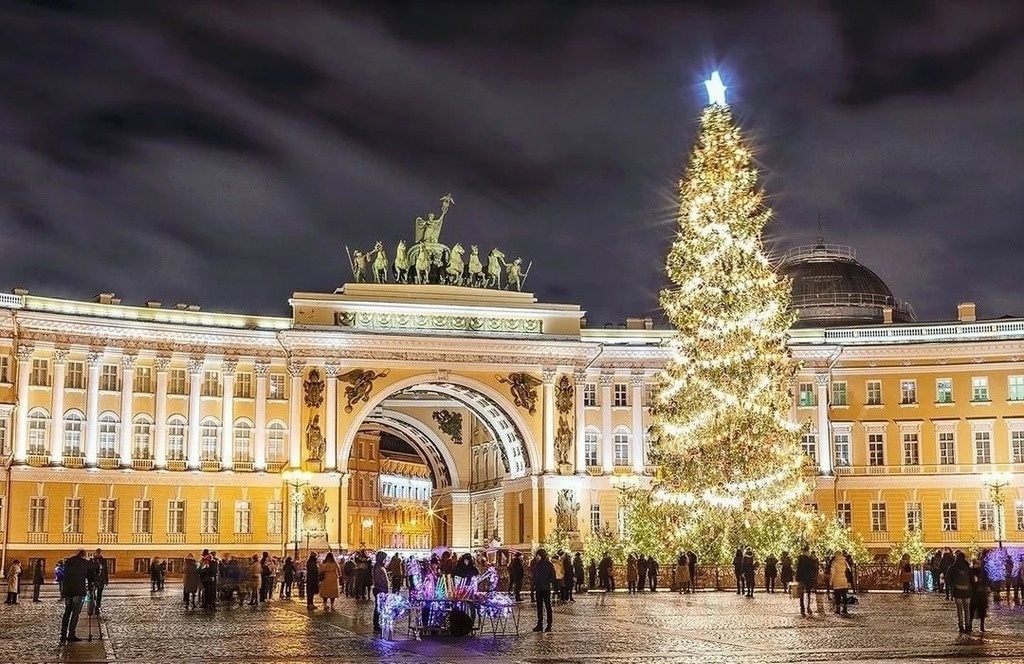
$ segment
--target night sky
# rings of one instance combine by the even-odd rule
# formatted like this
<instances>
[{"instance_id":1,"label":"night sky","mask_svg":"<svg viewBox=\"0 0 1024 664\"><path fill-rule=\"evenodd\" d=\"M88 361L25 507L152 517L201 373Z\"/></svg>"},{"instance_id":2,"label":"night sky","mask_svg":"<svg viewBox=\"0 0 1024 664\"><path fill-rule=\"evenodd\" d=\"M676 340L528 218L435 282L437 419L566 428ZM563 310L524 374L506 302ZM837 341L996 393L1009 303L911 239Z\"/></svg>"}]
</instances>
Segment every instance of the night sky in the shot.
<instances>
[{"instance_id":1,"label":"night sky","mask_svg":"<svg viewBox=\"0 0 1024 664\"><path fill-rule=\"evenodd\" d=\"M674 230L675 183L686 162L704 97L702 80L720 68L735 115L754 142L776 218L767 241L775 251L815 240L819 214L827 241L847 244L925 319L953 319L957 300L977 300L981 318L1024 313L1021 266L1024 207L1024 1L935 2L924 0L634 2L617 4L404 2L344 3L320 2L6 2L0 9L0 287L25 286L36 294L88 299L100 291L115 291L127 302L199 303L207 310L284 314L292 291L331 291L350 277L344 246L367 249L382 238L391 258L399 238L411 242L414 218L435 209L448 190L456 197L440 239L534 261L526 287L545 301L580 303L594 326L630 315L656 315L664 255Z\"/></svg>"}]
</instances>

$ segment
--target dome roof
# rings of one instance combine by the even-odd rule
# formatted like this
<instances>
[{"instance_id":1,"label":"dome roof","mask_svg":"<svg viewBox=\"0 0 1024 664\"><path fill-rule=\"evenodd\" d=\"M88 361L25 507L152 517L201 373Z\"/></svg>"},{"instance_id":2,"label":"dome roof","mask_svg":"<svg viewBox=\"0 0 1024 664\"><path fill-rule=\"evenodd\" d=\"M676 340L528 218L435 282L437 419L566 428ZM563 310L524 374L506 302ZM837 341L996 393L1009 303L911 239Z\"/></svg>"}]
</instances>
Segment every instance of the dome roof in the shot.
<instances>
[{"instance_id":1,"label":"dome roof","mask_svg":"<svg viewBox=\"0 0 1024 664\"><path fill-rule=\"evenodd\" d=\"M840 326L864 324L880 324L885 322L885 308L891 308L892 322L901 323L912 322L916 319L909 305L896 299L887 285L877 274L857 261L855 251L848 246L819 244L795 247L784 255L779 265L779 272L792 280L792 308L798 312L796 327Z\"/></svg>"}]
</instances>

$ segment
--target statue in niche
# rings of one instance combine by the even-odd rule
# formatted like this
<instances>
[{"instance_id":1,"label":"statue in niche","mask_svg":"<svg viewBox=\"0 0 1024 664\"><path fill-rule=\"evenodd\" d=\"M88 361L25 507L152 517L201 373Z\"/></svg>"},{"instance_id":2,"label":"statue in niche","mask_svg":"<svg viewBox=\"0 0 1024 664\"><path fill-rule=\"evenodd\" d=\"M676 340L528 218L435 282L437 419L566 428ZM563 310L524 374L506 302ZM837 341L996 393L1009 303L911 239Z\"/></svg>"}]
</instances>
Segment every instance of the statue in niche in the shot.
<instances>
[{"instance_id":1,"label":"statue in niche","mask_svg":"<svg viewBox=\"0 0 1024 664\"><path fill-rule=\"evenodd\" d=\"M315 486L306 486L303 490L303 500L302 504L303 516L303 529L307 536L320 536L326 533L326 516L329 509L326 502L326 492L324 488Z\"/></svg>"},{"instance_id":2,"label":"statue in niche","mask_svg":"<svg viewBox=\"0 0 1024 664\"><path fill-rule=\"evenodd\" d=\"M569 464L569 458L573 437L573 431L564 415L559 415L559 422L554 441L554 447L556 460L559 465L565 465Z\"/></svg>"},{"instance_id":3,"label":"statue in niche","mask_svg":"<svg viewBox=\"0 0 1024 664\"><path fill-rule=\"evenodd\" d=\"M556 410L562 414L567 414L571 412L573 408L574 392L574 387L568 375L563 374L560 379L555 388L555 396Z\"/></svg>"},{"instance_id":4,"label":"statue in niche","mask_svg":"<svg viewBox=\"0 0 1024 664\"><path fill-rule=\"evenodd\" d=\"M325 440L319 422L319 414L316 414L307 426L305 433L307 453L308 454L307 461L312 462L322 462L325 450Z\"/></svg>"},{"instance_id":5,"label":"statue in niche","mask_svg":"<svg viewBox=\"0 0 1024 664\"><path fill-rule=\"evenodd\" d=\"M498 382L509 385L509 389L515 405L528 411L533 416L536 412L537 393L536 388L542 384L542 380L525 372L514 372L509 374L507 378L496 376Z\"/></svg>"},{"instance_id":6,"label":"statue in niche","mask_svg":"<svg viewBox=\"0 0 1024 664\"><path fill-rule=\"evenodd\" d=\"M451 439L454 444L463 444L463 422L461 413L446 410L432 412L432 417L442 431Z\"/></svg>"},{"instance_id":7,"label":"statue in niche","mask_svg":"<svg viewBox=\"0 0 1024 664\"><path fill-rule=\"evenodd\" d=\"M304 402L307 408L316 409L322 405L324 397L325 383L318 369L312 368L303 384L304 392Z\"/></svg>"},{"instance_id":8,"label":"statue in niche","mask_svg":"<svg viewBox=\"0 0 1024 664\"><path fill-rule=\"evenodd\" d=\"M338 380L349 385L345 389L346 405L344 409L346 413L352 412L355 405L360 402L368 402L375 380L385 377L389 374L389 368L377 373L375 370L354 369L338 376Z\"/></svg>"},{"instance_id":9,"label":"statue in niche","mask_svg":"<svg viewBox=\"0 0 1024 664\"><path fill-rule=\"evenodd\" d=\"M555 508L556 518L556 528L567 533L574 533L578 532L578 513L581 505L576 501L575 492L571 489L563 489L559 492Z\"/></svg>"}]
</instances>

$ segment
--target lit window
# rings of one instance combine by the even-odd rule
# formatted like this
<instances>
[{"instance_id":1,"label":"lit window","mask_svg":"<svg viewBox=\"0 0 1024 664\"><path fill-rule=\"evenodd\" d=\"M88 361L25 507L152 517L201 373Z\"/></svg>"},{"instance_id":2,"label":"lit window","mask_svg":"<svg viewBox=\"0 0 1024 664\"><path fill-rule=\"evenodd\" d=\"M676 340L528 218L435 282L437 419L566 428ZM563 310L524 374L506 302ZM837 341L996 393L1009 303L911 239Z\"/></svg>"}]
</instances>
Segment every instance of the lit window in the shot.
<instances>
[{"instance_id":1,"label":"lit window","mask_svg":"<svg viewBox=\"0 0 1024 664\"><path fill-rule=\"evenodd\" d=\"M219 502L215 500L203 500L201 504L201 517L200 526L201 534L219 534Z\"/></svg>"},{"instance_id":2,"label":"lit window","mask_svg":"<svg viewBox=\"0 0 1024 664\"><path fill-rule=\"evenodd\" d=\"M40 408L32 411L28 416L28 429L27 454L41 456L48 454L48 433L50 422L49 414Z\"/></svg>"},{"instance_id":3,"label":"lit window","mask_svg":"<svg viewBox=\"0 0 1024 664\"><path fill-rule=\"evenodd\" d=\"M235 505L234 532L237 534L250 534L252 523L251 502L246 500L236 500Z\"/></svg>"},{"instance_id":4,"label":"lit window","mask_svg":"<svg viewBox=\"0 0 1024 664\"><path fill-rule=\"evenodd\" d=\"M141 416L135 420L133 427L133 451L132 455L134 459L147 460L152 458L152 448L151 444L152 432L152 422L145 416Z\"/></svg>"},{"instance_id":5,"label":"lit window","mask_svg":"<svg viewBox=\"0 0 1024 664\"><path fill-rule=\"evenodd\" d=\"M974 464L992 464L991 435L989 431L974 431L975 455Z\"/></svg>"},{"instance_id":6,"label":"lit window","mask_svg":"<svg viewBox=\"0 0 1024 664\"><path fill-rule=\"evenodd\" d=\"M832 383L832 405L838 407L843 407L848 405L848 398L847 381L838 381Z\"/></svg>"},{"instance_id":7,"label":"lit window","mask_svg":"<svg viewBox=\"0 0 1024 664\"><path fill-rule=\"evenodd\" d=\"M207 418L201 423L200 438L200 461L220 461L220 424L214 418Z\"/></svg>"},{"instance_id":8,"label":"lit window","mask_svg":"<svg viewBox=\"0 0 1024 664\"><path fill-rule=\"evenodd\" d=\"M983 501L978 503L978 527L979 531L991 531L995 530L995 505L991 502Z\"/></svg>"},{"instance_id":9,"label":"lit window","mask_svg":"<svg viewBox=\"0 0 1024 664\"><path fill-rule=\"evenodd\" d=\"M836 466L851 466L850 437L848 433L837 433L833 435L834 455L834 462Z\"/></svg>"},{"instance_id":10,"label":"lit window","mask_svg":"<svg viewBox=\"0 0 1024 664\"><path fill-rule=\"evenodd\" d=\"M942 404L953 403L953 399L952 378L941 378L936 380L936 402Z\"/></svg>"},{"instance_id":11,"label":"lit window","mask_svg":"<svg viewBox=\"0 0 1024 664\"><path fill-rule=\"evenodd\" d=\"M173 416L168 420L167 441L167 459L177 461L185 460L187 423L185 419L180 416Z\"/></svg>"},{"instance_id":12,"label":"lit window","mask_svg":"<svg viewBox=\"0 0 1024 664\"><path fill-rule=\"evenodd\" d=\"M1024 375L1014 375L1008 377L1008 401L1024 401Z\"/></svg>"},{"instance_id":13,"label":"lit window","mask_svg":"<svg viewBox=\"0 0 1024 664\"><path fill-rule=\"evenodd\" d=\"M923 522L921 502L913 502L911 503L907 503L906 512L906 531L921 531Z\"/></svg>"},{"instance_id":14,"label":"lit window","mask_svg":"<svg viewBox=\"0 0 1024 664\"><path fill-rule=\"evenodd\" d=\"M627 432L615 432L613 439L614 449L614 465L619 466L626 466L630 464L629 436Z\"/></svg>"},{"instance_id":15,"label":"lit window","mask_svg":"<svg viewBox=\"0 0 1024 664\"><path fill-rule=\"evenodd\" d=\"M118 453L117 446L120 423L116 415L108 412L103 414L99 419L98 434L98 456L101 458L118 458Z\"/></svg>"},{"instance_id":16,"label":"lit window","mask_svg":"<svg viewBox=\"0 0 1024 664\"><path fill-rule=\"evenodd\" d=\"M285 379L285 375L281 373L272 373L269 377L269 387L268 398L272 400L281 400L286 399Z\"/></svg>"},{"instance_id":17,"label":"lit window","mask_svg":"<svg viewBox=\"0 0 1024 664\"><path fill-rule=\"evenodd\" d=\"M81 413L74 411L70 411L65 415L64 426L63 455L69 457L81 457L83 452L83 441L84 419Z\"/></svg>"},{"instance_id":18,"label":"lit window","mask_svg":"<svg viewBox=\"0 0 1024 664\"><path fill-rule=\"evenodd\" d=\"M133 512L133 533L140 534L152 534L152 501L147 499L138 499L134 501Z\"/></svg>"},{"instance_id":19,"label":"lit window","mask_svg":"<svg viewBox=\"0 0 1024 664\"><path fill-rule=\"evenodd\" d=\"M1024 463L1024 430L1016 429L1010 431L1012 462L1016 464Z\"/></svg>"},{"instance_id":20,"label":"lit window","mask_svg":"<svg viewBox=\"0 0 1024 664\"><path fill-rule=\"evenodd\" d=\"M271 501L268 503L267 530L268 535L281 535L283 532L283 505L282 501Z\"/></svg>"},{"instance_id":21,"label":"lit window","mask_svg":"<svg viewBox=\"0 0 1024 664\"><path fill-rule=\"evenodd\" d=\"M592 431L587 431L585 434L584 447L585 445L585 465L591 467L599 465L598 449L599 451L598 434Z\"/></svg>"},{"instance_id":22,"label":"lit window","mask_svg":"<svg viewBox=\"0 0 1024 664\"><path fill-rule=\"evenodd\" d=\"M168 515L167 530L168 534L184 534L185 530L185 500L168 500Z\"/></svg>"},{"instance_id":23,"label":"lit window","mask_svg":"<svg viewBox=\"0 0 1024 664\"><path fill-rule=\"evenodd\" d=\"M798 403L800 407L811 407L815 405L815 392L814 383L799 383L799 392Z\"/></svg>"},{"instance_id":24,"label":"lit window","mask_svg":"<svg viewBox=\"0 0 1024 664\"><path fill-rule=\"evenodd\" d=\"M881 381L875 380L871 380L866 382L866 392L867 396L866 401L867 405L882 405L882 396Z\"/></svg>"},{"instance_id":25,"label":"lit window","mask_svg":"<svg viewBox=\"0 0 1024 664\"><path fill-rule=\"evenodd\" d=\"M902 380L900 384L901 398L901 404L908 405L917 403L917 395L916 391L917 387L917 382L913 379L906 380Z\"/></svg>"},{"instance_id":26,"label":"lit window","mask_svg":"<svg viewBox=\"0 0 1024 664\"><path fill-rule=\"evenodd\" d=\"M884 434L880 433L870 433L868 436L868 460L870 466L885 466L885 445Z\"/></svg>"},{"instance_id":27,"label":"lit window","mask_svg":"<svg viewBox=\"0 0 1024 664\"><path fill-rule=\"evenodd\" d=\"M938 433L939 457L939 465L956 465L955 434L953 431L943 431Z\"/></svg>"},{"instance_id":28,"label":"lit window","mask_svg":"<svg viewBox=\"0 0 1024 664\"><path fill-rule=\"evenodd\" d=\"M870 507L871 517L871 528L872 532L888 532L887 521L887 507L885 502L872 502Z\"/></svg>"},{"instance_id":29,"label":"lit window","mask_svg":"<svg viewBox=\"0 0 1024 664\"><path fill-rule=\"evenodd\" d=\"M816 435L808 433L801 436L801 450L810 462L816 463Z\"/></svg>"},{"instance_id":30,"label":"lit window","mask_svg":"<svg viewBox=\"0 0 1024 664\"><path fill-rule=\"evenodd\" d=\"M915 466L920 465L920 452L919 437L917 433L913 432L905 432L903 435L903 465L908 466Z\"/></svg>"},{"instance_id":31,"label":"lit window","mask_svg":"<svg viewBox=\"0 0 1024 664\"><path fill-rule=\"evenodd\" d=\"M1018 531L1024 532L1024 501L1020 500L1016 500L1014 504L1016 527Z\"/></svg>"},{"instance_id":32,"label":"lit window","mask_svg":"<svg viewBox=\"0 0 1024 664\"><path fill-rule=\"evenodd\" d=\"M843 503L837 503L836 507L837 519L844 527L848 528L852 527L852 505L848 501Z\"/></svg>"},{"instance_id":33,"label":"lit window","mask_svg":"<svg viewBox=\"0 0 1024 664\"><path fill-rule=\"evenodd\" d=\"M590 526L592 534L600 531L601 527L601 509L599 504L595 503L591 505L590 512Z\"/></svg>"},{"instance_id":34,"label":"lit window","mask_svg":"<svg viewBox=\"0 0 1024 664\"><path fill-rule=\"evenodd\" d=\"M958 513L957 502L942 502L942 530L946 532L954 532L959 530Z\"/></svg>"},{"instance_id":35,"label":"lit window","mask_svg":"<svg viewBox=\"0 0 1024 664\"><path fill-rule=\"evenodd\" d=\"M245 463L253 461L253 448L252 441L253 427L245 420L236 422L234 430L234 440L233 453L235 462L241 462Z\"/></svg>"},{"instance_id":36,"label":"lit window","mask_svg":"<svg viewBox=\"0 0 1024 664\"><path fill-rule=\"evenodd\" d=\"M989 398L988 379L987 377L972 377L972 401L977 402L986 402L990 400Z\"/></svg>"},{"instance_id":37,"label":"lit window","mask_svg":"<svg viewBox=\"0 0 1024 664\"><path fill-rule=\"evenodd\" d=\"M286 430L283 424L279 422L274 422L269 425L266 436L267 442L267 461L275 463L283 462L285 458L285 442Z\"/></svg>"}]
</instances>

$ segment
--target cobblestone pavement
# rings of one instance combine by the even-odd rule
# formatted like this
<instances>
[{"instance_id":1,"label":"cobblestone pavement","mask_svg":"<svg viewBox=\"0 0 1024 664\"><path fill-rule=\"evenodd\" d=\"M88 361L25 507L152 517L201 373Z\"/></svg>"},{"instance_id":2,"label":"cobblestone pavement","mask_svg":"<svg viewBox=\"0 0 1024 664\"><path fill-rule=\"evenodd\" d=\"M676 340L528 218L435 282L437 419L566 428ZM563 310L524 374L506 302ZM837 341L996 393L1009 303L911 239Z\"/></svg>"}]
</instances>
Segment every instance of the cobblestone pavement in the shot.
<instances>
[{"instance_id":1,"label":"cobblestone pavement","mask_svg":"<svg viewBox=\"0 0 1024 664\"><path fill-rule=\"evenodd\" d=\"M268 606L222 608L213 613L184 611L174 586L154 596L138 584L114 584L104 601L103 640L58 647L60 607L50 587L39 604L27 601L0 609L0 662L201 662L270 664L276 662L394 662L416 664L485 662L655 664L829 662L862 662L1007 661L1024 663L1024 609L993 606L988 634L957 635L952 605L935 596L864 595L850 619L824 613L802 618L794 601L780 594L743 599L732 593L704 593L685 597L664 592L637 596L590 594L557 609L553 634L531 633L535 615L528 603L524 604L520 636L414 641L399 630L395 641L385 642L371 636L369 604L342 599L336 613L306 612L304 601L277 601ZM84 615L80 635L86 636Z\"/></svg>"}]
</instances>

